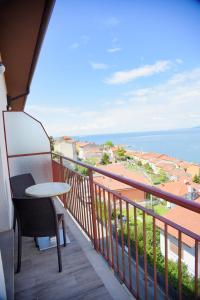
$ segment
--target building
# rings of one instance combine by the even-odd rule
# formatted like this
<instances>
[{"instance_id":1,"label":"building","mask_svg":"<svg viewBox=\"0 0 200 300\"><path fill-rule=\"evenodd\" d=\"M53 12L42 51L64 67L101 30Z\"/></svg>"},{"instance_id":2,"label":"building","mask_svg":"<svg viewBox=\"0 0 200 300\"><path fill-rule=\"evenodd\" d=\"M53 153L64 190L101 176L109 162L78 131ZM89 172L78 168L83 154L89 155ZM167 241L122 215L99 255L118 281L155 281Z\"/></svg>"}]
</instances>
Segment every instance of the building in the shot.
<instances>
[{"instance_id":1,"label":"building","mask_svg":"<svg viewBox=\"0 0 200 300\"><path fill-rule=\"evenodd\" d=\"M75 160L77 160L76 142L76 141L69 137L65 136L64 136L55 140L54 147L55 152L56 152L61 155L66 156Z\"/></svg>"},{"instance_id":2,"label":"building","mask_svg":"<svg viewBox=\"0 0 200 300\"><path fill-rule=\"evenodd\" d=\"M100 162L103 154L103 149L102 147L95 144L96 143L82 142L77 142L77 150L79 159L84 160L89 160L91 159L97 162Z\"/></svg>"},{"instance_id":3,"label":"building","mask_svg":"<svg viewBox=\"0 0 200 300\"><path fill-rule=\"evenodd\" d=\"M196 200L200 198L200 185L195 183L191 182L184 178L181 179L177 181L173 181L160 184L158 187L162 190L166 192L168 192L178 196L183 197L189 200ZM167 205L170 208L174 207L174 204L168 202Z\"/></svg>"},{"instance_id":4,"label":"building","mask_svg":"<svg viewBox=\"0 0 200 300\"><path fill-rule=\"evenodd\" d=\"M176 206L167 212L164 217L171 221L188 230L198 235L200 234L200 216L196 213L182 207ZM195 272L195 240L188 236L182 233L182 244L181 259L186 265L190 274L194 276ZM178 258L178 231L172 227L168 226L168 238L167 242L168 252L168 258L173 261L177 262ZM165 246L164 227L163 223L159 221L155 222L160 229L160 247L162 255L165 256ZM200 277L200 258L198 258L198 277ZM200 246L198 243L198 253L200 253ZM200 202L200 197L194 201Z\"/></svg>"},{"instance_id":5,"label":"building","mask_svg":"<svg viewBox=\"0 0 200 300\"><path fill-rule=\"evenodd\" d=\"M120 194L121 195L125 196L132 200L137 202L140 201L140 202L145 200L146 198L146 193L121 182L119 182L108 177L99 175L95 177L95 182L104 186L111 190L116 192ZM119 175L123 177L126 177L139 182L149 184L149 182L147 178L136 172L130 171L125 168L123 164L119 163L116 163L108 165L99 167L106 171L114 173Z\"/></svg>"},{"instance_id":6,"label":"building","mask_svg":"<svg viewBox=\"0 0 200 300\"><path fill-rule=\"evenodd\" d=\"M187 168L186 172L192 176L193 178L195 175L199 176L200 174L200 166L196 164L190 164Z\"/></svg>"}]
</instances>

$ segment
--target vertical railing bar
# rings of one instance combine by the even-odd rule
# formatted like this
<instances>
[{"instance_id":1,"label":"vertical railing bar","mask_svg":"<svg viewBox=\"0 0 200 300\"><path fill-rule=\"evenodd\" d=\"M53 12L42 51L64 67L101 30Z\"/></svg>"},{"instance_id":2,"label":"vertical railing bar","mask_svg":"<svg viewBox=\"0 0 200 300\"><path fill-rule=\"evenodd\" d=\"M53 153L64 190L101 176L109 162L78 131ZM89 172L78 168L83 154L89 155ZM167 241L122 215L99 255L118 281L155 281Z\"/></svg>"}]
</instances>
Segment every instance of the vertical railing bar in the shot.
<instances>
[{"instance_id":1,"label":"vertical railing bar","mask_svg":"<svg viewBox=\"0 0 200 300\"><path fill-rule=\"evenodd\" d=\"M92 206L91 204L92 210L92 221L94 237L94 249L97 250L98 250L97 238L96 221L97 220L96 213L97 210L96 207L94 193L94 188L93 175L93 171L89 170L89 176L90 192L91 200Z\"/></svg>"},{"instance_id":2,"label":"vertical railing bar","mask_svg":"<svg viewBox=\"0 0 200 300\"><path fill-rule=\"evenodd\" d=\"M154 274L154 300L158 299L157 298L157 277L156 262L156 232L155 217L153 217L153 258Z\"/></svg>"},{"instance_id":3,"label":"vertical railing bar","mask_svg":"<svg viewBox=\"0 0 200 300\"><path fill-rule=\"evenodd\" d=\"M81 176L77 175L76 187L77 195L76 197L77 201L77 213L78 219L80 223L82 228L84 229L84 224L82 224L81 219L81 203L80 196L81 198L80 191L80 184L79 177Z\"/></svg>"},{"instance_id":4,"label":"vertical railing bar","mask_svg":"<svg viewBox=\"0 0 200 300\"><path fill-rule=\"evenodd\" d=\"M82 222L85 229L85 231L88 235L87 226L87 221L85 213L85 207L84 202L85 204L84 198L85 200L84 191L84 178L85 177L81 176L81 181L80 185L81 193L81 202L80 200L81 206L81 220L82 218L81 222Z\"/></svg>"},{"instance_id":5,"label":"vertical railing bar","mask_svg":"<svg viewBox=\"0 0 200 300\"><path fill-rule=\"evenodd\" d=\"M76 206L77 208L76 193L76 173L74 173L73 176L73 188L74 186L73 191L73 213L75 218L77 219L77 211Z\"/></svg>"},{"instance_id":6,"label":"vertical railing bar","mask_svg":"<svg viewBox=\"0 0 200 300\"><path fill-rule=\"evenodd\" d=\"M77 206L76 208L77 214L77 218L79 222L79 225L80 223L83 230L84 228L84 227L81 221L81 216L80 201L80 194L79 187L80 189L79 182L79 176L80 175L76 174L76 202Z\"/></svg>"},{"instance_id":7,"label":"vertical railing bar","mask_svg":"<svg viewBox=\"0 0 200 300\"><path fill-rule=\"evenodd\" d=\"M99 207L100 211L101 227L101 237L103 252L103 256L105 256L104 237L104 227L103 223L104 224L102 216L102 199L101 194L102 192L100 186L99 189L99 201L100 209Z\"/></svg>"},{"instance_id":8,"label":"vertical railing bar","mask_svg":"<svg viewBox=\"0 0 200 300\"><path fill-rule=\"evenodd\" d=\"M108 205L109 221L109 229L110 239L111 259L111 265L114 269L114 260L113 245L113 237L112 222L112 212L111 207L110 192L108 192ZM110 263L110 260L109 261Z\"/></svg>"},{"instance_id":9,"label":"vertical railing bar","mask_svg":"<svg viewBox=\"0 0 200 300\"><path fill-rule=\"evenodd\" d=\"M195 299L198 299L198 272L199 274L198 267L199 260L198 257L199 257L198 252L198 246L199 244L197 240L195 240L195 287L194 285L195 293Z\"/></svg>"},{"instance_id":10,"label":"vertical railing bar","mask_svg":"<svg viewBox=\"0 0 200 300\"><path fill-rule=\"evenodd\" d=\"M60 181L63 182L64 182L63 177L64 177L63 174L63 158L61 157L59 157L60 163L60 167L61 165L60 170ZM64 199L64 197L62 194L60 197L65 207Z\"/></svg>"},{"instance_id":11,"label":"vertical railing bar","mask_svg":"<svg viewBox=\"0 0 200 300\"><path fill-rule=\"evenodd\" d=\"M97 222L98 238L98 248L101 253L101 247L102 249L101 245L100 240L100 225L99 218L100 220L99 214L98 199L97 200L98 196L97 190L97 186L95 183L95 194L96 206Z\"/></svg>"},{"instance_id":12,"label":"vertical railing bar","mask_svg":"<svg viewBox=\"0 0 200 300\"><path fill-rule=\"evenodd\" d=\"M147 265L147 261L146 244L146 215L144 211L143 212L143 237L144 253L144 276L145 292L145 300L149 299L148 298L148 280Z\"/></svg>"},{"instance_id":13,"label":"vertical railing bar","mask_svg":"<svg viewBox=\"0 0 200 300\"><path fill-rule=\"evenodd\" d=\"M137 227L137 212L136 207L133 208L134 216L134 228L135 242L136 258L136 293L138 299L139 297L139 274L138 257L138 244Z\"/></svg>"},{"instance_id":14,"label":"vertical railing bar","mask_svg":"<svg viewBox=\"0 0 200 300\"><path fill-rule=\"evenodd\" d=\"M118 237L117 224L116 217L117 219L116 210L116 200L115 196L113 196L114 210L114 219L115 235L115 242L116 254L115 252L116 260L116 270L118 274L119 272L119 265L118 250Z\"/></svg>"},{"instance_id":15,"label":"vertical railing bar","mask_svg":"<svg viewBox=\"0 0 200 300\"><path fill-rule=\"evenodd\" d=\"M86 220L84 213L84 200L83 185L83 181L84 177L80 175L80 198L81 214L81 223L83 223L83 225L85 228L86 233L87 233Z\"/></svg>"},{"instance_id":16,"label":"vertical railing bar","mask_svg":"<svg viewBox=\"0 0 200 300\"><path fill-rule=\"evenodd\" d=\"M119 197L120 211L120 220L121 236L121 242L122 258L122 278L124 282L125 276L125 270L124 255L124 228L122 216L122 201Z\"/></svg>"},{"instance_id":17,"label":"vertical railing bar","mask_svg":"<svg viewBox=\"0 0 200 300\"><path fill-rule=\"evenodd\" d=\"M75 194L74 196L75 192L75 173L72 172L72 176L71 180L72 184L71 195L71 212L74 217L75 217L74 209L75 203L74 204Z\"/></svg>"},{"instance_id":18,"label":"vertical railing bar","mask_svg":"<svg viewBox=\"0 0 200 300\"><path fill-rule=\"evenodd\" d=\"M106 250L107 260L109 260L109 250L108 235L108 229L107 214L107 208L105 196L105 190L103 190L103 195L104 211L105 224L106 230Z\"/></svg>"},{"instance_id":19,"label":"vertical railing bar","mask_svg":"<svg viewBox=\"0 0 200 300\"><path fill-rule=\"evenodd\" d=\"M86 188L87 188L88 181L85 177L84 179L84 186L83 184L84 188L84 207L87 223L87 231L89 236L92 237L91 229L90 216L90 210L89 212L91 204L88 203ZM91 203L91 198L89 202Z\"/></svg>"},{"instance_id":20,"label":"vertical railing bar","mask_svg":"<svg viewBox=\"0 0 200 300\"><path fill-rule=\"evenodd\" d=\"M71 188L68 194L68 203L69 201L68 206L68 210L71 211L72 201L72 187L73 189L72 182L72 173L70 169L69 171L69 176L68 174L69 178L69 181L68 181L71 187Z\"/></svg>"},{"instance_id":21,"label":"vertical railing bar","mask_svg":"<svg viewBox=\"0 0 200 300\"><path fill-rule=\"evenodd\" d=\"M65 197L66 201L66 207L68 210L69 206L69 192L68 192ZM65 168L66 172L66 176L64 180L65 180L65 182L69 184L68 177L69 179L68 172L69 174L69 169L67 168Z\"/></svg>"},{"instance_id":22,"label":"vertical railing bar","mask_svg":"<svg viewBox=\"0 0 200 300\"><path fill-rule=\"evenodd\" d=\"M77 189L77 175L75 172L75 188L74 192L75 206L75 211L74 212L77 220L79 221L78 216L78 207L77 194L78 190Z\"/></svg>"},{"instance_id":23,"label":"vertical railing bar","mask_svg":"<svg viewBox=\"0 0 200 300\"><path fill-rule=\"evenodd\" d=\"M130 223L129 216L129 205L126 201L126 214L127 230L127 237L128 253L128 257L129 273L129 287L131 292L132 290L132 270L131 265L132 267L131 257L131 253L130 236L130 226L129 221Z\"/></svg>"},{"instance_id":24,"label":"vertical railing bar","mask_svg":"<svg viewBox=\"0 0 200 300\"><path fill-rule=\"evenodd\" d=\"M92 224L92 206L91 195L89 193L90 190L89 177L87 178L85 178L85 185L86 199L88 203L87 206L89 217L90 230L92 239L94 241L93 225ZM93 193L94 191L94 183L93 185ZM94 196L94 203L95 201L95 194ZM96 204L95 205L96 207Z\"/></svg>"},{"instance_id":25,"label":"vertical railing bar","mask_svg":"<svg viewBox=\"0 0 200 300\"><path fill-rule=\"evenodd\" d=\"M164 231L165 235L164 233L165 239L165 299L167 300L168 298L168 227L166 223L164 225Z\"/></svg>"},{"instance_id":26,"label":"vertical railing bar","mask_svg":"<svg viewBox=\"0 0 200 300\"><path fill-rule=\"evenodd\" d=\"M182 234L180 230L178 232L178 288L179 300L183 299L182 298L182 266L181 261L182 251L182 247L181 236Z\"/></svg>"},{"instance_id":27,"label":"vertical railing bar","mask_svg":"<svg viewBox=\"0 0 200 300\"><path fill-rule=\"evenodd\" d=\"M88 194L88 198L87 198L90 203L89 205L88 203L89 219L91 230L91 234L93 238L94 241L93 223L92 220L92 203L90 194ZM88 189L87 193L88 191L89 193L89 179L86 179L86 189ZM96 208L97 210L96 205L96 201L95 203L96 195L94 195L95 210ZM94 183L93 185L93 192L94 190ZM96 221L96 227L97 225L97 219ZM96 214L97 217L97 211L95 212Z\"/></svg>"}]
</instances>

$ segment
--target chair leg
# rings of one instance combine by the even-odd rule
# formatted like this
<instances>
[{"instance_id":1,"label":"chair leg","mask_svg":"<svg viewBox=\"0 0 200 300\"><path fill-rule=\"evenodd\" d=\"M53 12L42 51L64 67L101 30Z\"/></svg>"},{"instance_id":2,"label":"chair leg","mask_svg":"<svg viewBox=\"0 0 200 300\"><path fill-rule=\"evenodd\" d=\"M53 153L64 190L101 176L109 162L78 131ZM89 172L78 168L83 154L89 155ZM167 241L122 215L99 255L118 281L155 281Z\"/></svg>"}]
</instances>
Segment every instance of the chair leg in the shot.
<instances>
[{"instance_id":1,"label":"chair leg","mask_svg":"<svg viewBox=\"0 0 200 300\"><path fill-rule=\"evenodd\" d=\"M16 227L16 220L17 222L16 218L16 214L15 209L14 207L13 221L13 229L15 233Z\"/></svg>"},{"instance_id":2,"label":"chair leg","mask_svg":"<svg viewBox=\"0 0 200 300\"><path fill-rule=\"evenodd\" d=\"M19 273L21 269L21 263L22 247L22 241L21 232L19 228L19 223L18 226L18 247L17 262L17 266L16 273Z\"/></svg>"},{"instance_id":3,"label":"chair leg","mask_svg":"<svg viewBox=\"0 0 200 300\"><path fill-rule=\"evenodd\" d=\"M34 237L34 239L35 247L39 248L38 242L38 238L36 237Z\"/></svg>"},{"instance_id":4,"label":"chair leg","mask_svg":"<svg viewBox=\"0 0 200 300\"><path fill-rule=\"evenodd\" d=\"M64 220L62 220L62 224L63 234L63 239L64 245L63 243L64 247L66 247L66 243L67 245L66 240L66 235L65 224Z\"/></svg>"},{"instance_id":5,"label":"chair leg","mask_svg":"<svg viewBox=\"0 0 200 300\"><path fill-rule=\"evenodd\" d=\"M58 260L59 272L62 272L62 262L61 255L60 242L59 229L56 235L57 245L57 250Z\"/></svg>"}]
</instances>

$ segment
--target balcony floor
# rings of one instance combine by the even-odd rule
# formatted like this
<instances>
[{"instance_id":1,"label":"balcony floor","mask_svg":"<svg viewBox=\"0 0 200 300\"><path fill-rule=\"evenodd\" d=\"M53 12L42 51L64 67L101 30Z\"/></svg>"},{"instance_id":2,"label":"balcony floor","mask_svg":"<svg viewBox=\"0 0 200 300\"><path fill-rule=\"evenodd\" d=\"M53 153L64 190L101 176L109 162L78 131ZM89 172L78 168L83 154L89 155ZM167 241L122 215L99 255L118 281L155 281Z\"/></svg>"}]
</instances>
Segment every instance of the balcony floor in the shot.
<instances>
[{"instance_id":1,"label":"balcony floor","mask_svg":"<svg viewBox=\"0 0 200 300\"><path fill-rule=\"evenodd\" d=\"M117 280L99 255L92 248L90 242L86 239L66 212L67 233L70 239L71 243L61 249L62 253L63 273L58 273L57 253L56 248L43 251L39 251L36 249L32 238L23 238L22 257L22 265L21 272L15 275L15 299L23 300L32 299L36 300L65 299L96 299L94 300L103 299L130 299L132 298ZM90 255L94 262L92 265L88 255ZM106 281L107 288L105 285Z\"/></svg>"}]
</instances>

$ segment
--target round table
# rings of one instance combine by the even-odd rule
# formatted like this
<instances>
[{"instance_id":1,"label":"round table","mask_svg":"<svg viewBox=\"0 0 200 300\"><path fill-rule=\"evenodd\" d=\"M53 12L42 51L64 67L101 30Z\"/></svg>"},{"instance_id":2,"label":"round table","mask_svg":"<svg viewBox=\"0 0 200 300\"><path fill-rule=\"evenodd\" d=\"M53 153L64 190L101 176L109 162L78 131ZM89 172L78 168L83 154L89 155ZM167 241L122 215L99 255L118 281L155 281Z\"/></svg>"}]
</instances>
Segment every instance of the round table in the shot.
<instances>
[{"instance_id":1,"label":"round table","mask_svg":"<svg viewBox=\"0 0 200 300\"><path fill-rule=\"evenodd\" d=\"M71 188L69 184L61 182L49 182L45 183L42 183L34 185L29 187L25 190L25 194L29 196L41 198L57 196L67 193L70 189Z\"/></svg>"}]
</instances>

